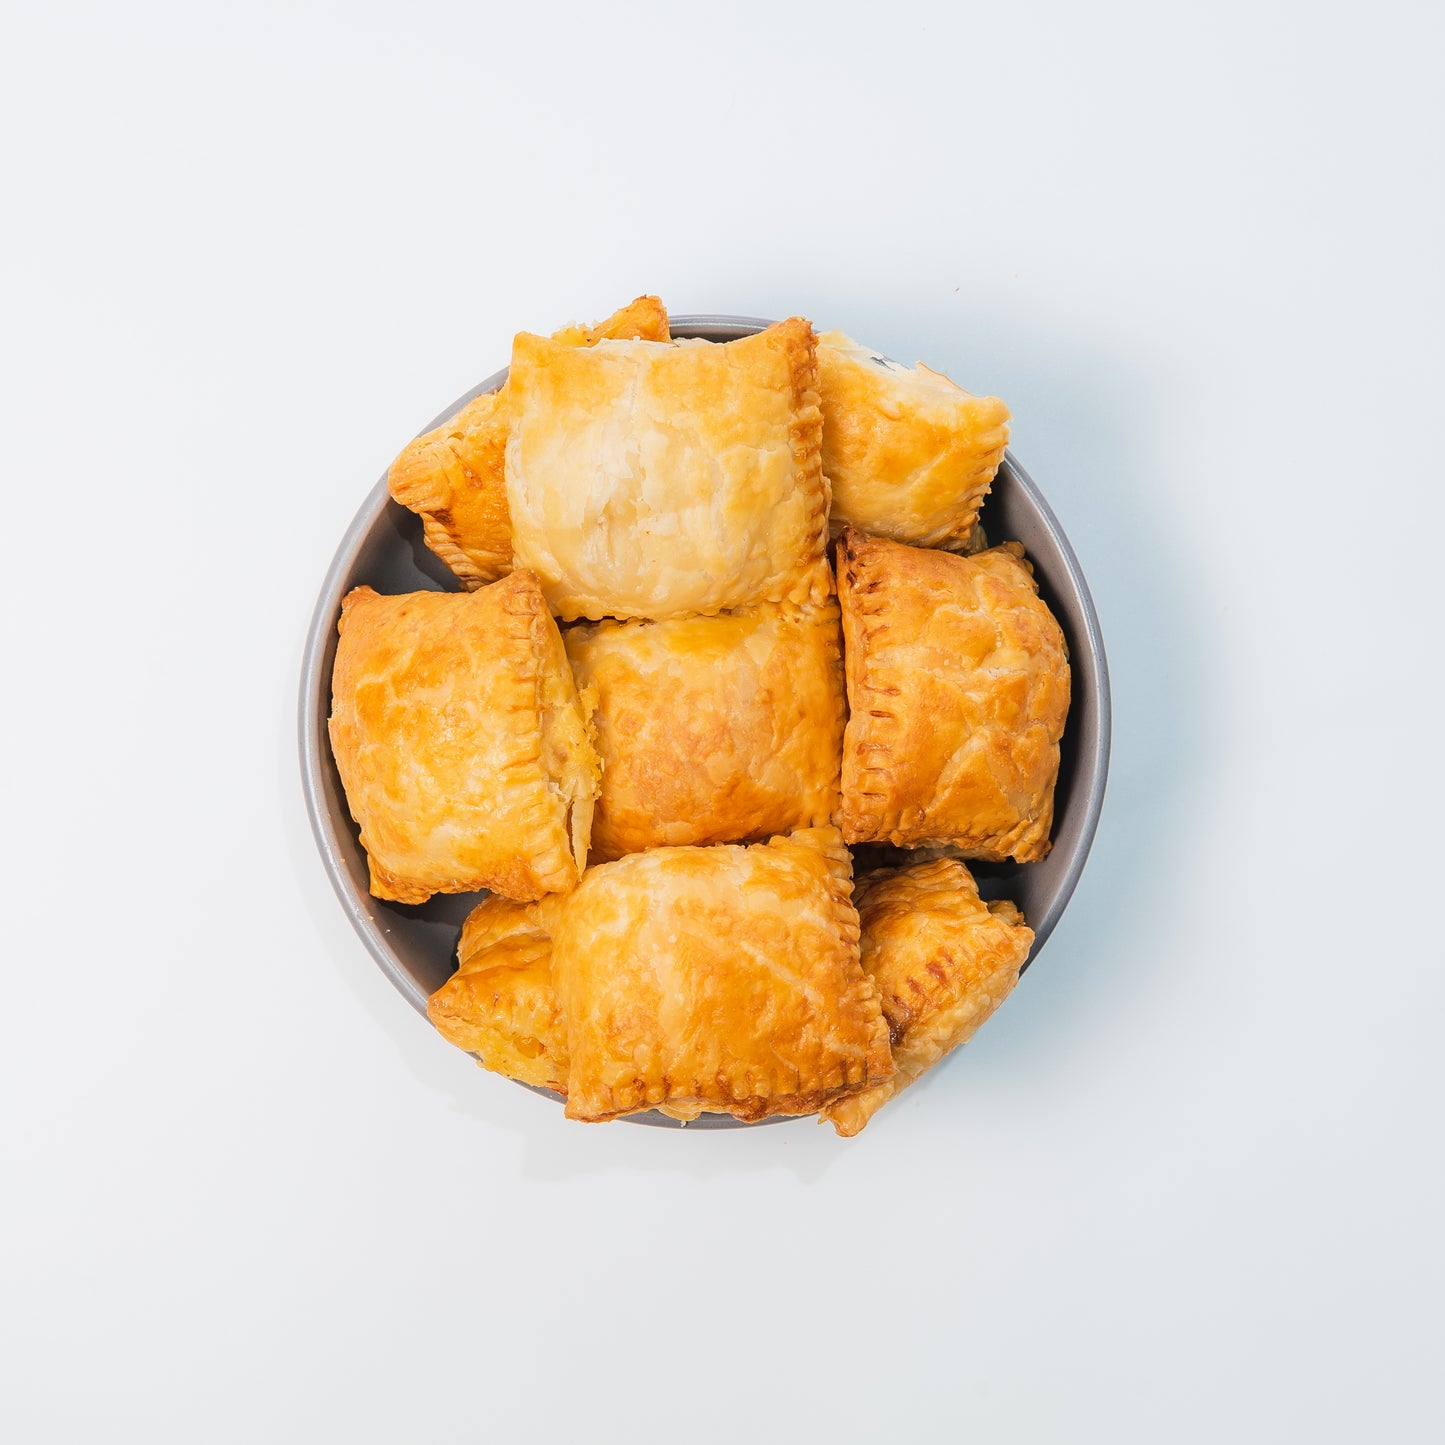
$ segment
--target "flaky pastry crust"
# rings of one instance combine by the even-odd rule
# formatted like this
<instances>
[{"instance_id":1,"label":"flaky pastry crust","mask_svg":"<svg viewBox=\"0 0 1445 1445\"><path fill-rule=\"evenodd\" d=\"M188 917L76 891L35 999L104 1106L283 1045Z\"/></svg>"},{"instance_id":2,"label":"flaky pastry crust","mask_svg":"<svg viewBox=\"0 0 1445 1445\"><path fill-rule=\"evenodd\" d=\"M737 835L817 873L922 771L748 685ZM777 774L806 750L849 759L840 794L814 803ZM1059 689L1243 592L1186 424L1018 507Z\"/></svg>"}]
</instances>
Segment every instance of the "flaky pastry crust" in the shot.
<instances>
[{"instance_id":1,"label":"flaky pastry crust","mask_svg":"<svg viewBox=\"0 0 1445 1445\"><path fill-rule=\"evenodd\" d=\"M849 843L952 844L977 860L1032 862L1048 852L1061 738L1069 705L1070 678L1064 634L1044 603L1019 545L1013 542L968 557L910 547L846 528L839 542L837 572L844 631L849 720L845 731L840 822Z\"/></svg>"},{"instance_id":2,"label":"flaky pastry crust","mask_svg":"<svg viewBox=\"0 0 1445 1445\"><path fill-rule=\"evenodd\" d=\"M720 615L661 621L606 621L567 628L563 636L581 695L595 699L595 739L603 770L592 833L591 857L600 862L655 846L750 842L804 827L828 824L837 808L845 710L839 613L827 562L819 562L815 599L801 605L762 603Z\"/></svg>"},{"instance_id":3,"label":"flaky pastry crust","mask_svg":"<svg viewBox=\"0 0 1445 1445\"><path fill-rule=\"evenodd\" d=\"M747 847L659 848L591 868L558 912L553 941L553 977L566 1028L569 1057L567 1115L595 1122L655 1107L687 1119L704 1111L729 1113L743 1120L808 1112L892 1075L887 1033L875 987L859 963L857 917L850 901L851 865L839 833L832 827L806 830Z\"/></svg>"},{"instance_id":4,"label":"flaky pastry crust","mask_svg":"<svg viewBox=\"0 0 1445 1445\"><path fill-rule=\"evenodd\" d=\"M877 984L889 1027L895 1075L857 1095L828 1104L822 1112L841 1136L856 1135L879 1108L969 1037L987 1020L1015 985L1035 936L1011 902L983 903L969 870L960 862L942 859L899 870L889 870L861 877L854 896L860 916L862 963Z\"/></svg>"},{"instance_id":5,"label":"flaky pastry crust","mask_svg":"<svg viewBox=\"0 0 1445 1445\"><path fill-rule=\"evenodd\" d=\"M372 894L380 898L416 904L433 895L489 889L522 901L573 888L585 862L599 769L560 636L532 573L520 571L475 593L424 592L388 597L359 586L343 601L329 729L334 756L370 865Z\"/></svg>"},{"instance_id":6,"label":"flaky pastry crust","mask_svg":"<svg viewBox=\"0 0 1445 1445\"><path fill-rule=\"evenodd\" d=\"M821 467L821 414L818 407L814 339L810 323L795 317L751 336L723 344L604 341L583 350L524 333L515 339L510 376L511 424L506 454L506 483L516 561L537 571L549 603L562 618L668 618L708 614L761 601L801 601L826 544L828 493Z\"/></svg>"},{"instance_id":7,"label":"flaky pastry crust","mask_svg":"<svg viewBox=\"0 0 1445 1445\"><path fill-rule=\"evenodd\" d=\"M559 897L553 894L535 903L521 903L492 895L484 898L465 921L458 949L458 970L428 1001L428 1015L440 1033L451 1043L477 1055L483 1067L532 1085L565 1092L568 1061L565 1032L551 975L551 922Z\"/></svg>"},{"instance_id":8,"label":"flaky pastry crust","mask_svg":"<svg viewBox=\"0 0 1445 1445\"><path fill-rule=\"evenodd\" d=\"M591 326L574 324L552 333L552 338L561 344L577 347L591 347L604 340L638 340L665 342L670 341L670 327L668 314L659 297L644 294L604 320Z\"/></svg>"},{"instance_id":9,"label":"flaky pastry crust","mask_svg":"<svg viewBox=\"0 0 1445 1445\"><path fill-rule=\"evenodd\" d=\"M1008 439L1009 410L999 398L973 396L928 367L903 368L836 331L818 337L819 390L823 415L823 468L832 488L831 521L834 534L849 523L867 532L922 546L963 550L1003 457Z\"/></svg>"},{"instance_id":10,"label":"flaky pastry crust","mask_svg":"<svg viewBox=\"0 0 1445 1445\"><path fill-rule=\"evenodd\" d=\"M387 479L391 497L420 516L427 546L447 564L467 589L474 589L507 574L512 569L512 536L505 489L504 464L508 425L507 383L496 392L475 397L443 425L409 443L392 465ZM669 340L668 313L658 298L644 295L595 326L572 325L553 334L558 344L585 348L605 339Z\"/></svg>"}]
</instances>

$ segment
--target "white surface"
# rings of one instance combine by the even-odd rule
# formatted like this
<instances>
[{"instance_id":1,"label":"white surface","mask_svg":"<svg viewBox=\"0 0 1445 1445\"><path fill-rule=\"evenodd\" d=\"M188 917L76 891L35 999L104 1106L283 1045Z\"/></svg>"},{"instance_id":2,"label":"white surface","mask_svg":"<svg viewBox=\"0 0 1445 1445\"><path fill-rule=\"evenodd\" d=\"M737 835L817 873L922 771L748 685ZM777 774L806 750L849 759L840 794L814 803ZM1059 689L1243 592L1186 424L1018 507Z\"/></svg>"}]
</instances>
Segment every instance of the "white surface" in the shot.
<instances>
[{"instance_id":1,"label":"white surface","mask_svg":"<svg viewBox=\"0 0 1445 1445\"><path fill-rule=\"evenodd\" d=\"M410 7L6 8L0 41L5 527L5 1002L1 1014L0 1436L10 1440L1421 1440L1440 1437L1441 1147L1440 741L1441 23L1429 5L1229 5L1183 19L1167 6L795 7ZM680 312L801 313L1011 402L1016 451L1054 503L1093 583L1113 666L1116 724L1112 789L1093 859L1069 914L1017 996L970 1047L850 1144L806 1123L735 1134L580 1127L444 1046L384 982L333 901L303 818L292 734L303 625L335 542L390 455L441 405L505 361L512 331L597 316L646 289Z\"/></svg>"}]
</instances>

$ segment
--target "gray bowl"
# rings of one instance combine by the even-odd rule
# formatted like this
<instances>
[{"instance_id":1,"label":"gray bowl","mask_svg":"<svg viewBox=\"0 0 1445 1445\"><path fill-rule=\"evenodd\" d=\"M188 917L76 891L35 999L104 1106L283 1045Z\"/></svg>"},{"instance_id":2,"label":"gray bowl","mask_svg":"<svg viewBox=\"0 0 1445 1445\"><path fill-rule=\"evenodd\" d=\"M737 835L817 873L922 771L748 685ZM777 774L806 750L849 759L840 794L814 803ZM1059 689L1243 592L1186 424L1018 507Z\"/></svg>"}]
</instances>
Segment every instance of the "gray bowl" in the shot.
<instances>
[{"instance_id":1,"label":"gray bowl","mask_svg":"<svg viewBox=\"0 0 1445 1445\"><path fill-rule=\"evenodd\" d=\"M384 902L369 895L367 865L330 750L327 732L330 684L341 599L363 582L385 594L457 587L456 579L423 543L419 518L390 500L384 473L348 527L321 588L305 645L299 701L299 744L303 787L314 836L341 905L373 958L407 1001L424 1015L428 997L453 973L461 925L481 895L438 895L419 907ZM1071 653L1073 698L1062 746L1052 851L1042 862L974 866L983 896L1013 898L1036 932L1026 968L1037 958L1067 905L1082 872L1097 826L1105 789L1111 728L1107 664L1095 609L1077 559L1056 518L1033 481L1010 453L1005 457L981 516L990 541L1018 540L1033 563L1042 595L1062 625ZM761 319L723 316L672 317L673 335L724 341L755 333L770 323ZM502 386L505 369L490 377L443 410L423 431L439 426L472 398ZM746 1127L726 1115L704 1115L689 1128ZM679 1127L656 1111L629 1117L638 1122Z\"/></svg>"}]
</instances>

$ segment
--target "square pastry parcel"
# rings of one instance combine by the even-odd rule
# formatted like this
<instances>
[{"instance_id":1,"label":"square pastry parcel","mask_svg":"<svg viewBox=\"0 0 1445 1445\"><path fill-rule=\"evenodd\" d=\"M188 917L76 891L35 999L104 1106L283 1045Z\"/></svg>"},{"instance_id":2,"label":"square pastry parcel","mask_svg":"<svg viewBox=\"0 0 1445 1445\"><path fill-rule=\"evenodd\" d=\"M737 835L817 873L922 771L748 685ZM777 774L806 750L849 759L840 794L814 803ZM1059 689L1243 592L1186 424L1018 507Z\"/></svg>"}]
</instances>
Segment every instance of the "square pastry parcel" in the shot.
<instances>
[{"instance_id":1,"label":"square pastry parcel","mask_svg":"<svg viewBox=\"0 0 1445 1445\"><path fill-rule=\"evenodd\" d=\"M826 543L829 495L821 464L822 428L814 335L808 322L796 318L727 344L603 340L583 349L524 332L515 339L509 377L510 421L505 470L515 561L537 573L549 605L563 620L703 615L760 601L803 600Z\"/></svg>"}]
</instances>

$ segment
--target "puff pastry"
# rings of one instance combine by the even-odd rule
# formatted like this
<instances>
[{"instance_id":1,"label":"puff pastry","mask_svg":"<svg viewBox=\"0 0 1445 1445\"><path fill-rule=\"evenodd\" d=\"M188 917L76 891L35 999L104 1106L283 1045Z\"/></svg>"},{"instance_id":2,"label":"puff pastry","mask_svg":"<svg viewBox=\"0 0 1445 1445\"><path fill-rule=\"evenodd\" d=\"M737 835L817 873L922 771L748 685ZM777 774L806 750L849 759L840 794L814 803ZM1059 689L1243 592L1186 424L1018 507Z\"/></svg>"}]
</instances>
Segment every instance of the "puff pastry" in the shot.
<instances>
[{"instance_id":1,"label":"puff pastry","mask_svg":"<svg viewBox=\"0 0 1445 1445\"><path fill-rule=\"evenodd\" d=\"M583 350L524 333L515 339L509 380L511 424L506 453L506 485L516 562L537 572L551 608L563 618L666 618L707 614L760 601L802 601L826 544L828 492L821 468L821 416L817 400L814 338L809 322L795 317L753 336L722 344L607 341Z\"/></svg>"},{"instance_id":2,"label":"puff pastry","mask_svg":"<svg viewBox=\"0 0 1445 1445\"><path fill-rule=\"evenodd\" d=\"M727 1112L743 1120L814 1111L823 1104L881 1081L892 1074L887 1032L875 986L859 964L857 916L850 901L852 865L835 827L805 830L748 847L659 848L591 868L558 912L553 945L553 978L565 1022L569 1055L567 1115L595 1122L654 1107L688 1119L704 1111Z\"/></svg>"},{"instance_id":3,"label":"puff pastry","mask_svg":"<svg viewBox=\"0 0 1445 1445\"><path fill-rule=\"evenodd\" d=\"M835 533L848 523L874 534L924 546L963 550L1007 447L1009 410L999 398L973 396L922 364L908 370L834 331L818 337L819 390L823 415L823 467L832 489L831 520Z\"/></svg>"},{"instance_id":4,"label":"puff pastry","mask_svg":"<svg viewBox=\"0 0 1445 1445\"><path fill-rule=\"evenodd\" d=\"M897 845L952 844L978 860L1032 862L1049 851L1060 742L1069 704L1070 676L1063 632L1041 599L1021 546L1013 542L968 557L910 547L849 529L845 529L838 550L838 586L844 631L849 720L845 731L840 822L848 842L885 842Z\"/></svg>"},{"instance_id":5,"label":"puff pastry","mask_svg":"<svg viewBox=\"0 0 1445 1445\"><path fill-rule=\"evenodd\" d=\"M429 1000L427 1013L440 1033L450 1042L477 1055L484 1067L535 1086L565 1092L568 1062L566 1038L551 974L551 920L559 895L551 895L535 903L521 903L490 895L467 917L460 940L457 971Z\"/></svg>"},{"instance_id":6,"label":"puff pastry","mask_svg":"<svg viewBox=\"0 0 1445 1445\"><path fill-rule=\"evenodd\" d=\"M939 860L865 876L854 894L860 916L862 963L877 985L889 1027L895 1075L858 1095L830 1103L822 1112L841 1136L854 1136L883 1105L954 1048L968 1040L1013 989L1034 937L1012 902L983 903L968 868L956 861Z\"/></svg>"},{"instance_id":7,"label":"puff pastry","mask_svg":"<svg viewBox=\"0 0 1445 1445\"><path fill-rule=\"evenodd\" d=\"M520 571L475 593L426 592L385 597L359 586L344 600L334 670L330 739L348 801L370 863L371 891L376 897L417 904L436 892L455 893L487 888L522 901L573 888L585 862L599 769L560 636L532 573Z\"/></svg>"},{"instance_id":8,"label":"puff pastry","mask_svg":"<svg viewBox=\"0 0 1445 1445\"><path fill-rule=\"evenodd\" d=\"M505 490L504 463L508 426L507 383L498 391L477 396L442 426L412 441L389 469L388 484L393 499L421 516L426 545L442 559L469 590L507 574L512 569L512 537ZM593 327L571 326L553 334L559 345L589 347L604 339L621 338L667 341L670 333L666 311L657 297L644 295Z\"/></svg>"},{"instance_id":9,"label":"puff pastry","mask_svg":"<svg viewBox=\"0 0 1445 1445\"><path fill-rule=\"evenodd\" d=\"M655 846L747 842L830 821L836 810L845 712L839 615L827 562L819 562L816 600L803 605L765 603L712 617L582 624L566 629L564 640L582 696L595 698L595 741L604 770L592 828L591 857L599 862Z\"/></svg>"}]
</instances>

